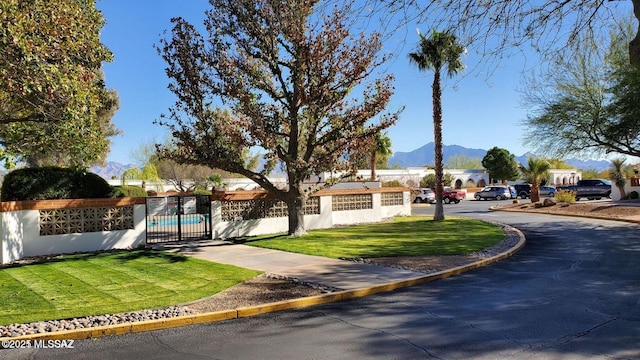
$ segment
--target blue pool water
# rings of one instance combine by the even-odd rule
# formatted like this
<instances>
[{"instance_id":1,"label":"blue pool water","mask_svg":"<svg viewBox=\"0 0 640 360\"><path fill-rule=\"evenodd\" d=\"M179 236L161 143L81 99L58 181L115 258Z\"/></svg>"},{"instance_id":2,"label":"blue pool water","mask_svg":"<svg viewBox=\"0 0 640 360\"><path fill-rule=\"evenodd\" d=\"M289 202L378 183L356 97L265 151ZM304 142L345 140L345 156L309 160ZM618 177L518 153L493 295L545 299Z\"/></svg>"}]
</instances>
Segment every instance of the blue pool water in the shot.
<instances>
[{"instance_id":1,"label":"blue pool water","mask_svg":"<svg viewBox=\"0 0 640 360\"><path fill-rule=\"evenodd\" d=\"M174 217L168 218L164 217L155 219L147 219L147 227L162 226L178 226L178 221L177 216L172 216ZM198 215L197 216L193 215L182 216L180 223L184 225L198 224L203 222L208 221L208 216Z\"/></svg>"}]
</instances>

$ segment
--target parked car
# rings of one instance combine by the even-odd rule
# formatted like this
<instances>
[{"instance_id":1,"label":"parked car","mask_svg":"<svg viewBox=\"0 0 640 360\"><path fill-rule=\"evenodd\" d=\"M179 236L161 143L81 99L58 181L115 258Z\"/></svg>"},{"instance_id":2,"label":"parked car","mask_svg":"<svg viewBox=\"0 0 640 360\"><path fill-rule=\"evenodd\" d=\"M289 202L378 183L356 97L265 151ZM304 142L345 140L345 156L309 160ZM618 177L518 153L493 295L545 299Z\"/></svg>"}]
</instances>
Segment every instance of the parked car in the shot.
<instances>
[{"instance_id":1,"label":"parked car","mask_svg":"<svg viewBox=\"0 0 640 360\"><path fill-rule=\"evenodd\" d=\"M552 186L541 186L539 190L540 197L541 196L545 196L554 197L556 192L556 188Z\"/></svg>"},{"instance_id":2,"label":"parked car","mask_svg":"<svg viewBox=\"0 0 640 360\"><path fill-rule=\"evenodd\" d=\"M576 185L562 186L557 186L558 190L576 191L576 200L580 200L580 198L586 198L589 200L598 200L604 197L609 199L611 196L611 182L607 180L603 179L589 179L585 180L579 180Z\"/></svg>"},{"instance_id":3,"label":"parked car","mask_svg":"<svg viewBox=\"0 0 640 360\"><path fill-rule=\"evenodd\" d=\"M452 202L456 204L457 204L462 200L465 198L466 194L465 192L456 190L449 187L445 187L443 193L443 201L446 205Z\"/></svg>"},{"instance_id":4,"label":"parked car","mask_svg":"<svg viewBox=\"0 0 640 360\"><path fill-rule=\"evenodd\" d=\"M530 198L531 196L531 188L530 184L518 184L514 185L514 187L517 193L518 194L516 195L522 199Z\"/></svg>"},{"instance_id":5,"label":"parked car","mask_svg":"<svg viewBox=\"0 0 640 360\"><path fill-rule=\"evenodd\" d=\"M420 189L416 189L417 193L414 202L417 203L434 203L436 202L435 195L434 191L432 189L428 188L418 188Z\"/></svg>"},{"instance_id":6,"label":"parked car","mask_svg":"<svg viewBox=\"0 0 640 360\"><path fill-rule=\"evenodd\" d=\"M475 193L475 199L478 200L494 199L498 200L507 199L511 198L511 192L508 187L504 186L489 186L480 191Z\"/></svg>"},{"instance_id":7,"label":"parked car","mask_svg":"<svg viewBox=\"0 0 640 360\"><path fill-rule=\"evenodd\" d=\"M518 198L518 193L515 187L513 186L508 186L510 193L510 197L511 199L515 199Z\"/></svg>"}]
</instances>

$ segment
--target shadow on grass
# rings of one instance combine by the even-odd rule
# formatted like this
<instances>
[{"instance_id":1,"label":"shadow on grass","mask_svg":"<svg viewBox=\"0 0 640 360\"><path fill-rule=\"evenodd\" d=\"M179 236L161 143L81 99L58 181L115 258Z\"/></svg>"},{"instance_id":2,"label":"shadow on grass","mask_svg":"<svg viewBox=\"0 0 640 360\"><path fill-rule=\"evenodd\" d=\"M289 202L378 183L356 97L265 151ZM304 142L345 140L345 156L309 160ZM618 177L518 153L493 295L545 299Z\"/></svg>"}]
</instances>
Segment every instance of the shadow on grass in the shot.
<instances>
[{"instance_id":1,"label":"shadow on grass","mask_svg":"<svg viewBox=\"0 0 640 360\"><path fill-rule=\"evenodd\" d=\"M170 263L184 262L188 258L180 254L150 249L134 250L129 250L115 249L111 250L82 253L66 254L46 255L21 259L14 263L0 265L0 269L18 268L25 266L41 264L50 264L68 261L85 261L107 256L112 256L121 261L129 261L144 258L150 258L163 259Z\"/></svg>"},{"instance_id":2,"label":"shadow on grass","mask_svg":"<svg viewBox=\"0 0 640 360\"><path fill-rule=\"evenodd\" d=\"M123 253L117 257L118 260L125 261L130 261L138 259L144 258L151 259L149 258L162 259L168 261L166 262L174 263L187 261L187 257L183 255L170 252L161 251L149 249L145 249L141 250L128 251Z\"/></svg>"},{"instance_id":3,"label":"shadow on grass","mask_svg":"<svg viewBox=\"0 0 640 360\"><path fill-rule=\"evenodd\" d=\"M276 239L280 239L285 237L288 235L278 234L280 235L275 235L256 237L244 237L232 238L228 239L228 241L234 244L243 244L255 242L260 241L267 241Z\"/></svg>"}]
</instances>

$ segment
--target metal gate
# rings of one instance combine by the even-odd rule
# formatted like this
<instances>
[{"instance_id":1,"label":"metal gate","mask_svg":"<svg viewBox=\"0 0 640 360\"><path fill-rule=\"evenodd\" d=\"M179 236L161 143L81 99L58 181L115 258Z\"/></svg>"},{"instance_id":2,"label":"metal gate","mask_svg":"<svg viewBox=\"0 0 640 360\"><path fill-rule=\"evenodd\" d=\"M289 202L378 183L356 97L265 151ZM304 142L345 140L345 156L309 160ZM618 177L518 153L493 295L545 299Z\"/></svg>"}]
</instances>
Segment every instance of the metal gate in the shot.
<instances>
[{"instance_id":1,"label":"metal gate","mask_svg":"<svg viewBox=\"0 0 640 360\"><path fill-rule=\"evenodd\" d=\"M211 206L210 195L190 195L187 196L148 197L146 200L146 237L147 243L155 243L186 240L208 239L212 239Z\"/></svg>"}]
</instances>

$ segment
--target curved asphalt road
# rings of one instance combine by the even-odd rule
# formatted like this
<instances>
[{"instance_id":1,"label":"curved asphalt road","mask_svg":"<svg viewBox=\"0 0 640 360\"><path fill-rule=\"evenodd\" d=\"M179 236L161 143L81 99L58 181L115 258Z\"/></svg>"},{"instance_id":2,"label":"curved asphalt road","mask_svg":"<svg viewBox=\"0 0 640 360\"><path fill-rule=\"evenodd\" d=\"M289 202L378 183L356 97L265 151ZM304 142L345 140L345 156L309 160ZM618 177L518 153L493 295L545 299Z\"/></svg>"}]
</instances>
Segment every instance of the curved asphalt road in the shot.
<instances>
[{"instance_id":1,"label":"curved asphalt road","mask_svg":"<svg viewBox=\"0 0 640 360\"><path fill-rule=\"evenodd\" d=\"M0 352L2 359L88 359L364 359L640 359L640 226L616 222L538 215L485 211L491 202L466 201L460 204L446 206L444 213L504 222L524 231L528 243L524 249L513 257L492 265L455 277L390 293L293 311L282 312L212 324L75 342L75 349L5 350ZM426 213L432 211L432 207L415 210Z\"/></svg>"}]
</instances>

